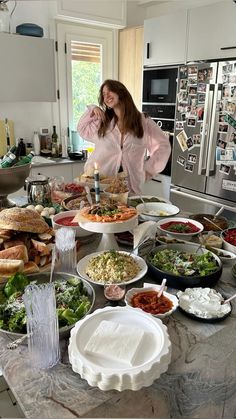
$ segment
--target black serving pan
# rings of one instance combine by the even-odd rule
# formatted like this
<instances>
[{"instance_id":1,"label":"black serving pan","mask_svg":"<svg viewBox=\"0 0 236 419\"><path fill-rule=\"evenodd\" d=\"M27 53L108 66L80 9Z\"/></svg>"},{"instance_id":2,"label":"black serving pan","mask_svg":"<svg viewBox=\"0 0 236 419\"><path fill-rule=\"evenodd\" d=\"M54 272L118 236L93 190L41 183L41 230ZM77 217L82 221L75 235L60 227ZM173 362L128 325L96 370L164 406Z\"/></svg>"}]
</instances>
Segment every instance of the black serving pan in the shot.
<instances>
[{"instance_id":1,"label":"black serving pan","mask_svg":"<svg viewBox=\"0 0 236 419\"><path fill-rule=\"evenodd\" d=\"M223 320L231 314L232 310L232 304L231 306L231 310L223 316L222 317L218 317L204 318L196 315L185 310L179 306L178 307L179 311L185 315L193 320L198 321L205 323L217 323Z\"/></svg>"},{"instance_id":2,"label":"black serving pan","mask_svg":"<svg viewBox=\"0 0 236 419\"><path fill-rule=\"evenodd\" d=\"M155 282L160 284L164 278L168 279L166 285L169 287L178 289L183 290L187 288L198 287L211 287L215 285L219 279L221 275L222 271L222 263L219 257L212 252L211 253L215 259L218 265L218 269L214 273L204 276L178 276L171 273L166 272L154 266L150 261L150 260L155 253L165 249L171 249L191 253L195 253L196 251L205 253L210 251L204 248L199 249L199 248L199 244L193 244L168 244L159 246L153 249L147 257L146 261L149 269L149 273L152 278Z\"/></svg>"}]
</instances>

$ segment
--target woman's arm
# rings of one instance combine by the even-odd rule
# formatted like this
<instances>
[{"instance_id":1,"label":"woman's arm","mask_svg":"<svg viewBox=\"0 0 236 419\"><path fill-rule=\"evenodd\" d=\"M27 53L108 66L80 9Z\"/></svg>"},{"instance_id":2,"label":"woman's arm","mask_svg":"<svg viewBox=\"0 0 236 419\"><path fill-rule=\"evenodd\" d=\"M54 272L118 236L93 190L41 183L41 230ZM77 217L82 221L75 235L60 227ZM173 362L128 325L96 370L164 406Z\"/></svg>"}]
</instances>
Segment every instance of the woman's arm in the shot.
<instances>
[{"instance_id":1,"label":"woman's arm","mask_svg":"<svg viewBox=\"0 0 236 419\"><path fill-rule=\"evenodd\" d=\"M151 157L145 162L144 167L146 174L146 180L150 179L155 175L161 172L165 167L169 158L171 151L171 147L168 136L164 134L157 124L150 118L144 118L144 131L146 138L147 144L147 148Z\"/></svg>"},{"instance_id":2,"label":"woman's arm","mask_svg":"<svg viewBox=\"0 0 236 419\"><path fill-rule=\"evenodd\" d=\"M100 107L93 105L89 105L87 110L82 116L79 121L77 126L77 130L80 136L84 139L92 142L96 142L99 138L98 134L98 130L100 126L102 120L105 118L104 113Z\"/></svg>"}]
</instances>

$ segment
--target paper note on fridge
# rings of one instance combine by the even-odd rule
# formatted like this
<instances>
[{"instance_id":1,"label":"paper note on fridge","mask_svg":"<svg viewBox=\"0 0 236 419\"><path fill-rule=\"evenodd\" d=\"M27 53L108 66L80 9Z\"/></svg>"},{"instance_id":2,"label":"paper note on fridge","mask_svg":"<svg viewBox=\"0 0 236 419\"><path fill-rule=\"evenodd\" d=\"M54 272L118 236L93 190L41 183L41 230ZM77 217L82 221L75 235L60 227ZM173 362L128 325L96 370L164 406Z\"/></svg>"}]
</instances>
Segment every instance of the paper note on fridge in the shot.
<instances>
[{"instance_id":1,"label":"paper note on fridge","mask_svg":"<svg viewBox=\"0 0 236 419\"><path fill-rule=\"evenodd\" d=\"M222 149L219 147L217 147L216 150L216 165L220 165L223 161L224 163L224 164L232 166L236 165L236 147L232 148L228 148Z\"/></svg>"}]
</instances>

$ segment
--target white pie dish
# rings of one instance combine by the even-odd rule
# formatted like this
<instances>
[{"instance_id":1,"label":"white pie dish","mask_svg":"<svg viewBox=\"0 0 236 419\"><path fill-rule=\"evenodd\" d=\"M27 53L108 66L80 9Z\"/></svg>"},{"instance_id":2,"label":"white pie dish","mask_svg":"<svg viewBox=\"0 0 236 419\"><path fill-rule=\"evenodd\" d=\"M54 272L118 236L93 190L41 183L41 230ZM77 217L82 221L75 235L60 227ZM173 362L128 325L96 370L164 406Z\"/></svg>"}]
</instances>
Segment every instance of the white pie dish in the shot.
<instances>
[{"instance_id":1,"label":"white pie dish","mask_svg":"<svg viewBox=\"0 0 236 419\"><path fill-rule=\"evenodd\" d=\"M147 221L151 220L152 221L156 221L161 220L167 217L172 217L178 214L180 210L177 206L168 203L160 202L146 202L148 203L137 204L136 208L139 214L142 219Z\"/></svg>"},{"instance_id":2,"label":"white pie dish","mask_svg":"<svg viewBox=\"0 0 236 419\"><path fill-rule=\"evenodd\" d=\"M163 373L167 370L171 359L171 343L168 335L166 326L159 320L141 310L134 310L128 307L105 307L107 308L97 310L86 317L86 321L79 321L71 331L71 335L68 348L69 358L73 371L80 374L81 378L86 380L90 386L95 386L104 391L113 390L123 391L124 390L139 390L143 387L149 386ZM98 326L103 320L115 322L120 325L124 325L132 327L138 327L145 332L145 339L143 339L137 353L136 360L132 366L127 365L124 361L112 361L105 357L96 356L86 353L85 348L90 338L94 333Z\"/></svg>"},{"instance_id":3,"label":"white pie dish","mask_svg":"<svg viewBox=\"0 0 236 419\"><path fill-rule=\"evenodd\" d=\"M134 295L139 293L141 292L156 291L158 292L160 288L160 284L159 286L154 285L149 287L136 288L132 288L128 290L125 296L125 301L128 306L136 310L140 310L138 308L134 307L133 306L131 302ZM177 309L178 305L178 300L176 296L165 291L164 290L163 295L171 301L173 305L171 309L165 313L154 314L150 314L154 317L162 319L170 315ZM147 311L142 310L145 312Z\"/></svg>"}]
</instances>

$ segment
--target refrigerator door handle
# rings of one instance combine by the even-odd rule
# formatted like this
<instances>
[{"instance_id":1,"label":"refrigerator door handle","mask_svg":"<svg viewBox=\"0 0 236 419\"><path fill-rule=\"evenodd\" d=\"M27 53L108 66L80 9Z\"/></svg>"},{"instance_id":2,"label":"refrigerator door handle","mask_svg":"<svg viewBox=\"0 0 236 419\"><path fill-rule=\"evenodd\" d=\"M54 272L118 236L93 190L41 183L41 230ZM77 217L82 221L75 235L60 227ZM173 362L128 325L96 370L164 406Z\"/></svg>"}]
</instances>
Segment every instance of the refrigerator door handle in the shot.
<instances>
[{"instance_id":1,"label":"refrigerator door handle","mask_svg":"<svg viewBox=\"0 0 236 419\"><path fill-rule=\"evenodd\" d=\"M215 127L215 123L217 123L216 119L217 105L219 86L219 84L215 84L214 87L214 95L213 102L212 115L210 131L208 151L206 169L206 176L208 177L212 174L213 174L215 166L215 160L216 158L214 150L215 146L213 143L214 137Z\"/></svg>"},{"instance_id":2,"label":"refrigerator door handle","mask_svg":"<svg viewBox=\"0 0 236 419\"><path fill-rule=\"evenodd\" d=\"M210 110L213 98L212 86L214 86L210 84L207 84L206 91L205 106L203 122L201 137L201 143L199 157L198 171L198 175L204 175L206 172L206 168L205 159L207 146L208 142L207 141L208 135L206 135L206 129L210 113Z\"/></svg>"}]
</instances>

